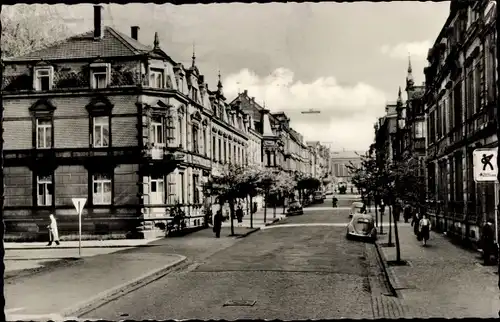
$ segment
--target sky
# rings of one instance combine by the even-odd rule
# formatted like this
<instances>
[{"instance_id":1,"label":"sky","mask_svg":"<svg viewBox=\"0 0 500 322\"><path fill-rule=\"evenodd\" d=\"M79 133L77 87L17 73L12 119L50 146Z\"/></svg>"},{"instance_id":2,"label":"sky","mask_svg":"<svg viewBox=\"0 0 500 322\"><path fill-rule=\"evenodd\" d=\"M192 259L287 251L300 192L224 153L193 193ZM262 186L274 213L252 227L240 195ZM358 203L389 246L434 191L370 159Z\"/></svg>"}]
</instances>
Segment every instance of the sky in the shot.
<instances>
[{"instance_id":1,"label":"sky","mask_svg":"<svg viewBox=\"0 0 500 322\"><path fill-rule=\"evenodd\" d=\"M139 41L152 45L155 31L159 34L161 47L176 61L190 65L194 45L197 65L212 89L216 87L218 70L220 70L226 96L230 101L243 89L273 112L284 111L290 118L292 127L304 135L305 140L322 141L333 149L366 150L373 141L374 123L384 114L385 104L396 100L399 85L404 91L409 53L411 57L414 78L417 84L424 82L423 69L426 65L427 52L438 35L449 14L449 2L401 2L361 3L299 3L182 5L178 6L168 4L160 5L150 4L104 5L104 23L130 35L130 26L140 26ZM92 4L50 6L54 17L61 20L75 34L91 30L93 26L93 11ZM308 109L320 110L321 114L301 114Z\"/></svg>"}]
</instances>

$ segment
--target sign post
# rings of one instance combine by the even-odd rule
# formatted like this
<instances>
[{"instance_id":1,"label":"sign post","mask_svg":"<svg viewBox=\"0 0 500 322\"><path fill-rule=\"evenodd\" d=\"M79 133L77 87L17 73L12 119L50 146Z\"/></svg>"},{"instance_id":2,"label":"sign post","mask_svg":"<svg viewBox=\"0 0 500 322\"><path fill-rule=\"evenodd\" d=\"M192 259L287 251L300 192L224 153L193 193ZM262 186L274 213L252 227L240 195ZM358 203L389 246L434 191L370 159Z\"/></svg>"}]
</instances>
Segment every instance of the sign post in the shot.
<instances>
[{"instance_id":1,"label":"sign post","mask_svg":"<svg viewBox=\"0 0 500 322\"><path fill-rule=\"evenodd\" d=\"M498 174L497 157L497 148L478 148L473 151L473 161L474 179L477 183L486 182L494 182L495 188L495 233L495 241L498 245L498 221L499 211L498 207L499 199L498 182L497 178Z\"/></svg>"},{"instance_id":2,"label":"sign post","mask_svg":"<svg viewBox=\"0 0 500 322\"><path fill-rule=\"evenodd\" d=\"M79 255L81 258L81 244L82 226L82 222L81 217L83 209L87 199L85 198L72 198L73 203L77 211L79 219Z\"/></svg>"}]
</instances>

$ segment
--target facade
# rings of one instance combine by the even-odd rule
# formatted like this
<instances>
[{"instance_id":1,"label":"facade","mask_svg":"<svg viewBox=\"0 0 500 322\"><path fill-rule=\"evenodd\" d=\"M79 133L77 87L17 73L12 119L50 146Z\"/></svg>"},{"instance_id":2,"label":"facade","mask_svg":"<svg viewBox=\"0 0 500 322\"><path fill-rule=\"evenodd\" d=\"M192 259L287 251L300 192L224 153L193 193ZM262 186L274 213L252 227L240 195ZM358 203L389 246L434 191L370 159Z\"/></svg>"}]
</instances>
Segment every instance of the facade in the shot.
<instances>
[{"instance_id":1,"label":"facade","mask_svg":"<svg viewBox=\"0 0 500 322\"><path fill-rule=\"evenodd\" d=\"M473 175L473 164L472 153L475 148L497 147L496 128L496 102L498 95L496 87L496 58L495 4L486 0L467 3L452 2L450 6L450 14L428 55L429 66L425 68L426 83L424 99L427 124L427 155L426 159L428 204L427 208L435 227L451 235L474 242L478 242L480 228L484 220L494 216L494 183L475 183Z\"/></svg>"},{"instance_id":2,"label":"facade","mask_svg":"<svg viewBox=\"0 0 500 322\"><path fill-rule=\"evenodd\" d=\"M179 205L191 216L200 214L203 197L201 187L211 174L212 170L224 162L247 163L248 136L253 138L253 149L259 144L259 135L247 128L249 117L240 111L231 109L225 101L220 82L216 91L210 91L195 63L195 56L189 69L176 62L161 49L157 33L152 47L141 44L138 38L139 27L132 27L130 37L102 24L100 6L94 6L94 30L59 42L47 48L16 58L5 60L2 84L4 113L5 169L5 218L7 235L35 238L44 231L49 213L57 215L61 233L66 235L76 233L78 229L72 198L88 198L83 214L83 231L90 235L111 233L147 235L156 230L154 218L165 217L172 206ZM203 217L194 217L188 222L188 226L203 226Z\"/></svg>"},{"instance_id":3,"label":"facade","mask_svg":"<svg viewBox=\"0 0 500 322\"><path fill-rule=\"evenodd\" d=\"M255 102L255 98L248 95L247 89L236 97L230 104L240 106L240 109L249 115L253 128L254 137L261 140L261 152L252 154L261 157L261 162L263 166L287 171L291 173L299 172L306 173L309 167L309 156L308 149L301 134L291 128L289 124L290 120L285 113L281 112L276 113L272 113L266 108ZM258 144L254 146L258 148Z\"/></svg>"},{"instance_id":4,"label":"facade","mask_svg":"<svg viewBox=\"0 0 500 322\"><path fill-rule=\"evenodd\" d=\"M322 180L326 182L331 180L332 172L331 164L330 159L331 154L329 149L321 144L319 141L310 141L306 143L311 152L311 162L310 162L312 170L310 171L311 175Z\"/></svg>"},{"instance_id":5,"label":"facade","mask_svg":"<svg viewBox=\"0 0 500 322\"><path fill-rule=\"evenodd\" d=\"M351 181L351 174L347 166L352 164L357 167L359 167L361 162L361 157L359 156L364 154L364 152L358 151L349 151L344 150L340 151L332 151L331 154L330 159L333 178L333 182L336 187L341 183L345 183L347 187L348 194L353 188L353 192L357 191L355 187Z\"/></svg>"},{"instance_id":6,"label":"facade","mask_svg":"<svg viewBox=\"0 0 500 322\"><path fill-rule=\"evenodd\" d=\"M375 147L377 161L379 165L387 164L391 164L397 156L397 147L396 137L397 129L398 109L399 103L394 104L387 104L385 109L386 115L380 118L375 126L375 136L374 149Z\"/></svg>"}]
</instances>

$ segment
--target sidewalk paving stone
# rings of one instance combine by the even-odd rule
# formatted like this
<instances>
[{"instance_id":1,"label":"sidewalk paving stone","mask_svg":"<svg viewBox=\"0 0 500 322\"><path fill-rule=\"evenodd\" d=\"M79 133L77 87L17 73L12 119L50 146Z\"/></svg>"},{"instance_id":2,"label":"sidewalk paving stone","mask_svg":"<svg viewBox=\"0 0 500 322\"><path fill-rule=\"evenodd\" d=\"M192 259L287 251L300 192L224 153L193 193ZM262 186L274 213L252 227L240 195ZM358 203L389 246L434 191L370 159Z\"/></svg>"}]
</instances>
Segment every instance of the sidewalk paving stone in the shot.
<instances>
[{"instance_id":1,"label":"sidewalk paving stone","mask_svg":"<svg viewBox=\"0 0 500 322\"><path fill-rule=\"evenodd\" d=\"M402 298L406 306L410 308L407 317L420 317L424 318L439 317L453 318L458 317L466 317L497 318L500 305L498 284L498 276L495 272L496 266L482 266L476 252L469 251L453 244L442 235L432 231L427 247L423 247L421 242L417 240L413 232L413 228L408 225L400 225L399 230L399 235L401 250L401 259L409 263L405 266L386 266L394 287ZM379 236L379 248L386 260L392 261L396 260L396 247L381 247L380 245L388 241L388 234Z\"/></svg>"},{"instance_id":2,"label":"sidewalk paving stone","mask_svg":"<svg viewBox=\"0 0 500 322\"><path fill-rule=\"evenodd\" d=\"M105 240L82 240L81 244L83 248L95 248L100 247L104 248L109 247L132 247L143 246L155 241L160 238L156 238L154 239L127 239ZM47 246L47 242L4 242L5 250L16 249L37 249L60 248L79 248L79 241L61 241L60 245Z\"/></svg>"}]
</instances>

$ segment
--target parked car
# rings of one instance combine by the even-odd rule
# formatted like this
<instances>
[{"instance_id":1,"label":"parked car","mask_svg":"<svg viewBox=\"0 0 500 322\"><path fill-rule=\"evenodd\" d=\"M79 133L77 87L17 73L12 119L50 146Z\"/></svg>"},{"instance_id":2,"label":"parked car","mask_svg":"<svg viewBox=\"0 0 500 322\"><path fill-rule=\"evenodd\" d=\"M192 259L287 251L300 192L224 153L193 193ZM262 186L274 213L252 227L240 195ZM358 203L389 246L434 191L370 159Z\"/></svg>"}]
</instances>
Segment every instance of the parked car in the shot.
<instances>
[{"instance_id":1,"label":"parked car","mask_svg":"<svg viewBox=\"0 0 500 322\"><path fill-rule=\"evenodd\" d=\"M365 209L364 203L362 202L357 201L352 203L350 212L349 217L350 218L352 218L354 214L362 214Z\"/></svg>"},{"instance_id":2,"label":"parked car","mask_svg":"<svg viewBox=\"0 0 500 322\"><path fill-rule=\"evenodd\" d=\"M377 230L375 226L374 217L370 214L354 214L351 220L347 226L346 233L346 238L350 239L353 238L357 238L369 240L374 243L377 238Z\"/></svg>"},{"instance_id":3,"label":"parked car","mask_svg":"<svg viewBox=\"0 0 500 322\"><path fill-rule=\"evenodd\" d=\"M292 201L288 207L287 211L287 215L289 216L298 215L302 215L303 213L303 209L301 204L297 201Z\"/></svg>"},{"instance_id":4,"label":"parked car","mask_svg":"<svg viewBox=\"0 0 500 322\"><path fill-rule=\"evenodd\" d=\"M333 191L329 190L325 192L325 197L332 196L333 195Z\"/></svg>"},{"instance_id":5,"label":"parked car","mask_svg":"<svg viewBox=\"0 0 500 322\"><path fill-rule=\"evenodd\" d=\"M313 202L316 203L324 203L325 197L322 191L316 191L313 196Z\"/></svg>"}]
</instances>

